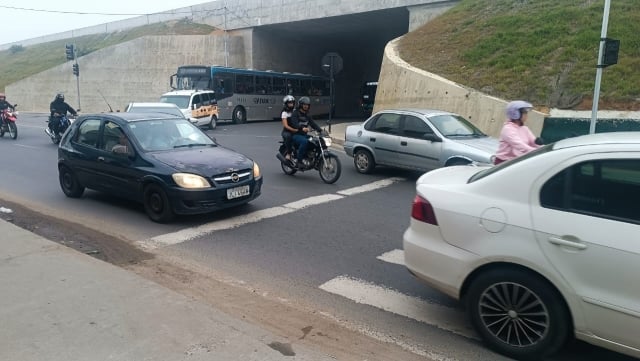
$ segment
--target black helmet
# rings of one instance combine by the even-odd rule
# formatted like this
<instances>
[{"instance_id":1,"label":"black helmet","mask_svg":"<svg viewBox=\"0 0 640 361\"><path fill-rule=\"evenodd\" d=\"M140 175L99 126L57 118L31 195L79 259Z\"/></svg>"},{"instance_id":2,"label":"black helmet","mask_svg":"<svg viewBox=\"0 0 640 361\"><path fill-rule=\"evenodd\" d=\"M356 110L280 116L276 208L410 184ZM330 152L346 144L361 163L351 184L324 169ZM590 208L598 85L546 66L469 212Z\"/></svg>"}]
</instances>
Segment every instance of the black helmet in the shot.
<instances>
[{"instance_id":1,"label":"black helmet","mask_svg":"<svg viewBox=\"0 0 640 361\"><path fill-rule=\"evenodd\" d=\"M298 101L300 107L305 104L310 106L311 104L309 97L303 96Z\"/></svg>"},{"instance_id":2,"label":"black helmet","mask_svg":"<svg viewBox=\"0 0 640 361\"><path fill-rule=\"evenodd\" d=\"M64 95L63 93L59 93L57 94L55 99L57 100L64 101L65 97L64 99Z\"/></svg>"}]
</instances>

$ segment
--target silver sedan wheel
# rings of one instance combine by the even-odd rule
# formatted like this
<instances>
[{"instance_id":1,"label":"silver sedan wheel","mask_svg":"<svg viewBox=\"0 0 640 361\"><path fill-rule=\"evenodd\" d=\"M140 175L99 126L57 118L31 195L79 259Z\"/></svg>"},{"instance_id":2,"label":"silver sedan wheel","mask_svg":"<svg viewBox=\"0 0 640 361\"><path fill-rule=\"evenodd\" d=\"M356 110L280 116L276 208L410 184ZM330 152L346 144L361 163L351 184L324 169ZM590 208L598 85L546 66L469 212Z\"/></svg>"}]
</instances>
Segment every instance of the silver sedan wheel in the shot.
<instances>
[{"instance_id":1,"label":"silver sedan wheel","mask_svg":"<svg viewBox=\"0 0 640 361\"><path fill-rule=\"evenodd\" d=\"M354 165L356 169L359 173L364 173L364 174L372 172L375 166L375 162L372 155L369 151L362 149L357 149L354 154Z\"/></svg>"},{"instance_id":2,"label":"silver sedan wheel","mask_svg":"<svg viewBox=\"0 0 640 361\"><path fill-rule=\"evenodd\" d=\"M481 294L478 309L480 318L486 330L499 340L511 346L520 347L533 346L546 337L550 326L550 316L547 307L538 295L529 289L517 283L504 282L491 285Z\"/></svg>"}]
</instances>

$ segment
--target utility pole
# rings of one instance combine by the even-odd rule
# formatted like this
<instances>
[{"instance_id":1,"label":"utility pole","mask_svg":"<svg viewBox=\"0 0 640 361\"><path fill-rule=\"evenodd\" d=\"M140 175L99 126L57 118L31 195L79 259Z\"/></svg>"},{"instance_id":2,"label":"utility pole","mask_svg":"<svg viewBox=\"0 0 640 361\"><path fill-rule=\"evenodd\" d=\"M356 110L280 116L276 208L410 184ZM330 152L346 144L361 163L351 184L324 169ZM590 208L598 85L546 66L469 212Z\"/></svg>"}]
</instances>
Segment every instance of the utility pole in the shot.
<instances>
[{"instance_id":1,"label":"utility pole","mask_svg":"<svg viewBox=\"0 0 640 361\"><path fill-rule=\"evenodd\" d=\"M610 4L611 0L605 0L604 10L601 34L597 67L592 108L592 112L590 125L589 134L594 134L597 120L598 105L599 99L600 87L603 69L606 65L602 64L604 50L607 39L607 33Z\"/></svg>"}]
</instances>

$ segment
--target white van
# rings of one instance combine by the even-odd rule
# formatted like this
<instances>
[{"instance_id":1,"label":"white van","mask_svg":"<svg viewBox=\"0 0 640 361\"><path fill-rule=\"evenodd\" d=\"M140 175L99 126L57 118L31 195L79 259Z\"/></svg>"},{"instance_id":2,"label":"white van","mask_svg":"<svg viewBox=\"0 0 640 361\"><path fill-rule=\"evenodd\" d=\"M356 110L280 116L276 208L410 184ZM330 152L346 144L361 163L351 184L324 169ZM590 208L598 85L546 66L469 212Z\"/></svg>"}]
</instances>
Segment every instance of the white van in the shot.
<instances>
[{"instance_id":1,"label":"white van","mask_svg":"<svg viewBox=\"0 0 640 361\"><path fill-rule=\"evenodd\" d=\"M218 109L214 91L208 90L177 90L163 94L160 99L160 102L167 103L172 103L178 106L186 118L198 126L205 126L212 130L216 127L218 118Z\"/></svg>"}]
</instances>

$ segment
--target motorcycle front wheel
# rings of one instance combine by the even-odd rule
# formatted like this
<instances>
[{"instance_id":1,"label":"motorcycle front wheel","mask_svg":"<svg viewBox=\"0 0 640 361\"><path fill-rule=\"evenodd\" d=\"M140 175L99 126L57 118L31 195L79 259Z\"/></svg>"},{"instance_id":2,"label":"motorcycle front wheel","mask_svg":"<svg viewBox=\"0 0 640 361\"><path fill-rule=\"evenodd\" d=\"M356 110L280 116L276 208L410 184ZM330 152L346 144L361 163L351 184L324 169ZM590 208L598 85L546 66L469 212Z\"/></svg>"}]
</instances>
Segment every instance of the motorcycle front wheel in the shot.
<instances>
[{"instance_id":1,"label":"motorcycle front wheel","mask_svg":"<svg viewBox=\"0 0 640 361\"><path fill-rule=\"evenodd\" d=\"M337 156L332 154L330 154L324 157L326 158L320 163L319 174L323 181L328 184L332 184L336 182L339 178L341 174L341 163Z\"/></svg>"},{"instance_id":2,"label":"motorcycle front wheel","mask_svg":"<svg viewBox=\"0 0 640 361\"><path fill-rule=\"evenodd\" d=\"M11 139L15 140L17 138L18 134L17 125L13 122L9 122L8 124L8 128Z\"/></svg>"}]
</instances>

